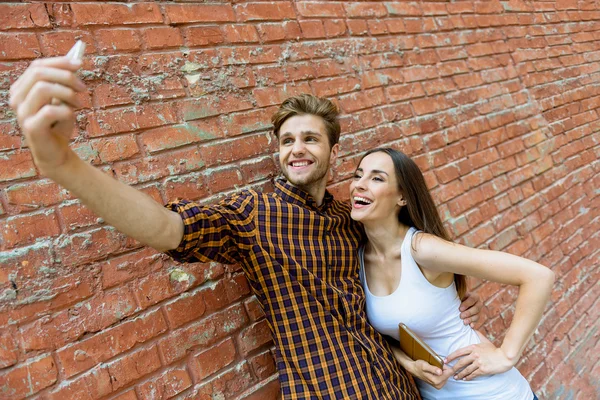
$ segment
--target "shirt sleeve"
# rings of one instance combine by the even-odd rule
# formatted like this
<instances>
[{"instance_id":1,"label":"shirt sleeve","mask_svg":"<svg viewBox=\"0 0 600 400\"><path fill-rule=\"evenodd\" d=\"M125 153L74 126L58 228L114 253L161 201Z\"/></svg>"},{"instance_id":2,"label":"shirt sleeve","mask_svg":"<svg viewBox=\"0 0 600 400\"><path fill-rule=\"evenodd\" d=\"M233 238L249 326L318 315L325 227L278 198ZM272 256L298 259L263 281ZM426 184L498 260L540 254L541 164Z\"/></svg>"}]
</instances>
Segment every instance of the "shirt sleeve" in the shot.
<instances>
[{"instance_id":1,"label":"shirt sleeve","mask_svg":"<svg viewBox=\"0 0 600 400\"><path fill-rule=\"evenodd\" d=\"M229 197L214 205L204 206L185 200L178 200L168 203L165 207L179 214L184 222L184 234L182 240L177 248L165 253L180 262L205 262L214 261L225 264L237 264L244 258L244 251L255 231L253 218L255 199L252 193L244 192L233 196Z\"/></svg>"}]
</instances>

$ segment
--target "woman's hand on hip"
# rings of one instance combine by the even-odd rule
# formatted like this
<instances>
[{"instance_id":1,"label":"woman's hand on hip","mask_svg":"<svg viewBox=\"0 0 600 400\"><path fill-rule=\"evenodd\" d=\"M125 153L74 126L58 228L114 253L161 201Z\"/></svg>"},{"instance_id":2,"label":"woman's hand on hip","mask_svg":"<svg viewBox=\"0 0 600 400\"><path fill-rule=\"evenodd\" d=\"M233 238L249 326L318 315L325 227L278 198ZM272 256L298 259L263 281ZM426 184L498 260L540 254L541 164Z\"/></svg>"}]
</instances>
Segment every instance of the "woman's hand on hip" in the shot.
<instances>
[{"instance_id":1,"label":"woman's hand on hip","mask_svg":"<svg viewBox=\"0 0 600 400\"><path fill-rule=\"evenodd\" d=\"M493 375L507 371L514 366L513 362L509 359L502 349L497 347L480 333L480 337L483 341L479 344L472 345L459 349L447 356L444 362L447 363L459 358L461 359L453 365L454 371L458 371L454 377L457 380L471 380L479 376L488 375Z\"/></svg>"}]
</instances>

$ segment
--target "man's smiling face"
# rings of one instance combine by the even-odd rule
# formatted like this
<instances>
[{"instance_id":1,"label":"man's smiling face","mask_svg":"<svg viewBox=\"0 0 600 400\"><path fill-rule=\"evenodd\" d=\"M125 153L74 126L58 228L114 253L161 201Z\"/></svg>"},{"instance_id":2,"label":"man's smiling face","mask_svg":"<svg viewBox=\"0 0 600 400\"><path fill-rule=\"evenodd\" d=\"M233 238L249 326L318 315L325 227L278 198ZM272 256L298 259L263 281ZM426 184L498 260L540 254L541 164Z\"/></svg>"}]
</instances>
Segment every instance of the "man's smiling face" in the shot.
<instances>
[{"instance_id":1,"label":"man's smiling face","mask_svg":"<svg viewBox=\"0 0 600 400\"><path fill-rule=\"evenodd\" d=\"M320 117L308 114L292 116L282 124L279 133L279 156L281 169L288 182L297 187L311 192L311 189L327 183L327 176L330 166L336 158L339 145L330 146L325 125Z\"/></svg>"}]
</instances>

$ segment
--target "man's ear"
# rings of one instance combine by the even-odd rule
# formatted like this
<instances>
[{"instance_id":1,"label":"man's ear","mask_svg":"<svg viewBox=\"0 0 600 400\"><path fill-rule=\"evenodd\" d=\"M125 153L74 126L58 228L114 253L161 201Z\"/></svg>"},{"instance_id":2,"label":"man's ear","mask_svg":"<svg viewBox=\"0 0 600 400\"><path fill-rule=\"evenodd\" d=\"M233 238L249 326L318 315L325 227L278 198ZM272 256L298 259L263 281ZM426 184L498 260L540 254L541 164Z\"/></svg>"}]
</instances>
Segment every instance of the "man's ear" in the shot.
<instances>
[{"instance_id":1,"label":"man's ear","mask_svg":"<svg viewBox=\"0 0 600 400\"><path fill-rule=\"evenodd\" d=\"M330 165L333 167L337 159L339 150L339 144L337 143L331 148L330 155Z\"/></svg>"}]
</instances>

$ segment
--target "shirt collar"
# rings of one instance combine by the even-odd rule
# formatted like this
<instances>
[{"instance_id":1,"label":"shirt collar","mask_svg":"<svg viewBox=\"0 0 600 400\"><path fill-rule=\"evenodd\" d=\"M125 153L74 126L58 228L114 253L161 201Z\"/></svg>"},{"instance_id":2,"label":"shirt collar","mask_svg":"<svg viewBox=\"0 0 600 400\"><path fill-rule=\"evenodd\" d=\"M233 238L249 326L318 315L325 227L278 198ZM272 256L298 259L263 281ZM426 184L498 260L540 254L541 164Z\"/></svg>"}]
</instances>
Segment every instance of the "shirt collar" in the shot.
<instances>
[{"instance_id":1,"label":"shirt collar","mask_svg":"<svg viewBox=\"0 0 600 400\"><path fill-rule=\"evenodd\" d=\"M300 204L313 209L325 211L334 199L330 192L326 190L322 205L319 207L313 197L305 191L291 184L283 178L276 178L274 182L275 192L285 201L295 204Z\"/></svg>"}]
</instances>

